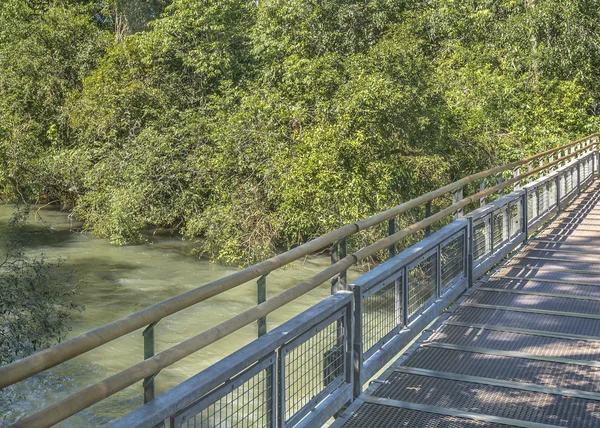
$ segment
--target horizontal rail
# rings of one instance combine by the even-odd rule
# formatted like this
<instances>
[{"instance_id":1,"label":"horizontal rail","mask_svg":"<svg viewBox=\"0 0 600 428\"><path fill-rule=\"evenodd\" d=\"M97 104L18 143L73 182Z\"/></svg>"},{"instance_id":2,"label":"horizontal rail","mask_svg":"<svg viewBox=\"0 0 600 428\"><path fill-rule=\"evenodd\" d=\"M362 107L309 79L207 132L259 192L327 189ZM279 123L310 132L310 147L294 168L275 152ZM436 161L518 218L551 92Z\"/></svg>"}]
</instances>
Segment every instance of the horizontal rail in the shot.
<instances>
[{"instance_id":1,"label":"horizontal rail","mask_svg":"<svg viewBox=\"0 0 600 428\"><path fill-rule=\"evenodd\" d=\"M242 313L227 321L75 394L20 422L15 426L50 426L163 369L280 308L363 260L413 234L426 228L461 209L539 172L597 146L598 142L589 140L600 134L594 134L582 139L523 160L475 174L364 220L343 227L270 259L236 273L160 303L36 354L0 368L0 389L72 358L215 295L257 278L348 236L376 225L474 181L508 170L588 140L588 145L553 161L461 200L429 217L343 258L307 280L265 302Z\"/></svg>"}]
</instances>

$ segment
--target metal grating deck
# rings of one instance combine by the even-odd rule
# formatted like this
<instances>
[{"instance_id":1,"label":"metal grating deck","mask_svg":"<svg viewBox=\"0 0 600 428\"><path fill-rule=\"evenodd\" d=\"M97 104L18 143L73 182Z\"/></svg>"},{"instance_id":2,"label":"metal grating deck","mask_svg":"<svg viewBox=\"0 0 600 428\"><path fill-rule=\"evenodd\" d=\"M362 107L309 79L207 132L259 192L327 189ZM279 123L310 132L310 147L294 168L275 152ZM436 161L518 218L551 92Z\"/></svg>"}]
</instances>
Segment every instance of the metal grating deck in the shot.
<instances>
[{"instance_id":1,"label":"metal grating deck","mask_svg":"<svg viewBox=\"0 0 600 428\"><path fill-rule=\"evenodd\" d=\"M490 276L477 284L428 331L352 404L334 425L348 428L365 427L491 427L516 426L530 428L557 427L600 427L600 187L595 185L581 195L563 212Z\"/></svg>"}]
</instances>

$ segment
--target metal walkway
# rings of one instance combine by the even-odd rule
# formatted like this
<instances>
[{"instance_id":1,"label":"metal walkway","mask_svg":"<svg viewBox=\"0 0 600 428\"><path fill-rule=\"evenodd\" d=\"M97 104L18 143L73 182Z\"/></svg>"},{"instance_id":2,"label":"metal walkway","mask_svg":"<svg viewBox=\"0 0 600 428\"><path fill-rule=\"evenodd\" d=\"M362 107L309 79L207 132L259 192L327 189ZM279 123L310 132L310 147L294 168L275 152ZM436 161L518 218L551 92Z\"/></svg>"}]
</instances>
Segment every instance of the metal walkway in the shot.
<instances>
[{"instance_id":1,"label":"metal walkway","mask_svg":"<svg viewBox=\"0 0 600 428\"><path fill-rule=\"evenodd\" d=\"M490 275L481 280L436 321L415 343L336 420L333 427L495 427L506 426L529 427L600 427L600 185L593 184L550 224Z\"/></svg>"},{"instance_id":2,"label":"metal walkway","mask_svg":"<svg viewBox=\"0 0 600 428\"><path fill-rule=\"evenodd\" d=\"M513 163L478 172L368 218L340 228L272 258L152 306L0 368L0 390L143 328L143 360L16 422L15 427L47 428L103 400L141 382L144 404L109 425L113 428L224 428L228 427L311 428L325 425L338 415L334 427L468 427L472 426L569 427L600 427L600 134L594 134ZM250 281L256 281L257 304L217 325L155 353L155 334L165 327L161 320ZM170 375L165 369L255 322L258 338L167 391L155 397L155 381ZM329 247L331 265L283 292L267 299L267 274ZM328 281L333 294L269 331L267 317ZM347 269L375 255L382 263L350 282ZM365 231L381 238L361 248L353 248L354 238ZM370 384L371 378L392 362L380 381ZM398 359L398 354L415 340L415 344Z\"/></svg>"}]
</instances>

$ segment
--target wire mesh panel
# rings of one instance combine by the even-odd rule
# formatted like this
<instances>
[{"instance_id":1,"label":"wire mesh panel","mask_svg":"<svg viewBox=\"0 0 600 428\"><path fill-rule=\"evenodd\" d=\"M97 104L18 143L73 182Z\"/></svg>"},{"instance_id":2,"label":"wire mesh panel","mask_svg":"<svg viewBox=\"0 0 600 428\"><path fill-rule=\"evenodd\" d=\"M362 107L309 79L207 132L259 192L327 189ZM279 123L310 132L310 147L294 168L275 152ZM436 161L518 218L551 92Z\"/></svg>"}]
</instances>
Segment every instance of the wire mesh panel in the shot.
<instances>
[{"instance_id":1,"label":"wire mesh panel","mask_svg":"<svg viewBox=\"0 0 600 428\"><path fill-rule=\"evenodd\" d=\"M506 206L492 213L493 235L493 248L495 249L501 247L503 243L508 240L508 218L506 212Z\"/></svg>"},{"instance_id":2,"label":"wire mesh panel","mask_svg":"<svg viewBox=\"0 0 600 428\"><path fill-rule=\"evenodd\" d=\"M575 171L572 167L566 170L566 195L570 195L571 193L574 189L574 182L577 178L573 176Z\"/></svg>"},{"instance_id":3,"label":"wire mesh panel","mask_svg":"<svg viewBox=\"0 0 600 428\"><path fill-rule=\"evenodd\" d=\"M455 283L457 280L466 276L465 267L466 253L465 232L463 231L446 241L440 245L441 280L441 295L446 291L448 287Z\"/></svg>"},{"instance_id":4,"label":"wire mesh panel","mask_svg":"<svg viewBox=\"0 0 600 428\"><path fill-rule=\"evenodd\" d=\"M171 418L171 427L178 428L189 428L272 427L275 422L275 381L274 377L276 358L274 353L215 390L207 396Z\"/></svg>"},{"instance_id":5,"label":"wire mesh panel","mask_svg":"<svg viewBox=\"0 0 600 428\"><path fill-rule=\"evenodd\" d=\"M426 306L430 299L437 296L438 268L438 255L437 250L434 250L419 259L407 267L408 306L407 314L410 318Z\"/></svg>"},{"instance_id":6,"label":"wire mesh panel","mask_svg":"<svg viewBox=\"0 0 600 428\"><path fill-rule=\"evenodd\" d=\"M527 198L527 214L528 222L531 223L537 219L538 215L538 200L536 190L532 188L528 191Z\"/></svg>"},{"instance_id":7,"label":"wire mesh panel","mask_svg":"<svg viewBox=\"0 0 600 428\"><path fill-rule=\"evenodd\" d=\"M401 329L403 316L402 311L402 277L384 286L375 292L362 299L362 325L364 353L366 358L373 354L377 347L375 346Z\"/></svg>"},{"instance_id":8,"label":"wire mesh panel","mask_svg":"<svg viewBox=\"0 0 600 428\"><path fill-rule=\"evenodd\" d=\"M547 212L548 212L548 200L547 187L546 183L542 183L537 186L537 198L538 216L541 216Z\"/></svg>"},{"instance_id":9,"label":"wire mesh panel","mask_svg":"<svg viewBox=\"0 0 600 428\"><path fill-rule=\"evenodd\" d=\"M348 322L344 311L340 311L321 323L316 327L308 331L281 348L279 358L279 417L282 426L293 426L310 412L313 406L347 380L346 369Z\"/></svg>"},{"instance_id":10,"label":"wire mesh panel","mask_svg":"<svg viewBox=\"0 0 600 428\"><path fill-rule=\"evenodd\" d=\"M475 261L481 259L490 253L491 249L491 242L490 237L491 233L490 228L489 217L485 217L474 224L473 229L473 257Z\"/></svg>"},{"instance_id":11,"label":"wire mesh panel","mask_svg":"<svg viewBox=\"0 0 600 428\"><path fill-rule=\"evenodd\" d=\"M518 234L522 231L522 218L521 205L520 201L518 202L510 203L508 211L509 212L510 220L509 227L510 225L510 237L512 238Z\"/></svg>"},{"instance_id":12,"label":"wire mesh panel","mask_svg":"<svg viewBox=\"0 0 600 428\"><path fill-rule=\"evenodd\" d=\"M549 210L552 210L556 208L557 202L557 184L555 178L547 182L548 205Z\"/></svg>"}]
</instances>

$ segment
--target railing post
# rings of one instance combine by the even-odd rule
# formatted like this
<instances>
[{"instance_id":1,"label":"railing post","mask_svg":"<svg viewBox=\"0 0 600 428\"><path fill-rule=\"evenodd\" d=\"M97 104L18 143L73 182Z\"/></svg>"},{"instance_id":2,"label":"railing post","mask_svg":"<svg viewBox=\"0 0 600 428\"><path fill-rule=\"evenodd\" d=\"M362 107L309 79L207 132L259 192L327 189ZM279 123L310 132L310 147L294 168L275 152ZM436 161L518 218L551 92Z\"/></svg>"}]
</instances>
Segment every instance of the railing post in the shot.
<instances>
[{"instance_id":1,"label":"railing post","mask_svg":"<svg viewBox=\"0 0 600 428\"><path fill-rule=\"evenodd\" d=\"M431 216L431 201L428 201L425 205L425 218L427 218ZM431 226L427 226L425 229L425 236L427 237L431 235Z\"/></svg>"},{"instance_id":2,"label":"railing post","mask_svg":"<svg viewBox=\"0 0 600 428\"><path fill-rule=\"evenodd\" d=\"M155 347L154 328L158 322L156 322L149 325L142 333L144 340L144 360L154 357ZM144 379L143 383L144 399L144 404L145 404L155 399L155 381L156 374L154 374Z\"/></svg>"},{"instance_id":3,"label":"railing post","mask_svg":"<svg viewBox=\"0 0 600 428\"><path fill-rule=\"evenodd\" d=\"M521 171L520 167L518 167L513 170L513 178L515 178L521 175ZM521 188L520 184L520 180L514 183L514 185L513 190L515 191L520 189Z\"/></svg>"},{"instance_id":4,"label":"railing post","mask_svg":"<svg viewBox=\"0 0 600 428\"><path fill-rule=\"evenodd\" d=\"M463 198L463 187L460 187L460 188L454 191L453 194L453 204L460 202ZM463 209L461 208L455 212L453 216L454 216L454 220L463 216Z\"/></svg>"},{"instance_id":5,"label":"railing post","mask_svg":"<svg viewBox=\"0 0 600 428\"><path fill-rule=\"evenodd\" d=\"M485 190L485 179L480 180L479 191L482 192ZM486 205L486 199L485 197L481 197L479 201L480 207L482 207Z\"/></svg>"},{"instance_id":6,"label":"railing post","mask_svg":"<svg viewBox=\"0 0 600 428\"><path fill-rule=\"evenodd\" d=\"M473 227L473 218L468 216L467 239L467 258L466 262L467 272L467 287L469 288L473 285L474 281L474 271L473 248L474 244Z\"/></svg>"},{"instance_id":7,"label":"railing post","mask_svg":"<svg viewBox=\"0 0 600 428\"><path fill-rule=\"evenodd\" d=\"M257 303L260 304L264 303L266 300L266 275L262 275L257 281ZM262 317L257 320L258 337L260 337L267 333L267 322L266 317Z\"/></svg>"},{"instance_id":8,"label":"railing post","mask_svg":"<svg viewBox=\"0 0 600 428\"><path fill-rule=\"evenodd\" d=\"M595 154L595 163L596 171L595 171L598 178L600 178L600 150L599 150L597 145L594 146Z\"/></svg>"},{"instance_id":9,"label":"railing post","mask_svg":"<svg viewBox=\"0 0 600 428\"><path fill-rule=\"evenodd\" d=\"M579 195L581 192L581 159L579 158L579 154L577 154L576 159L577 182L577 194Z\"/></svg>"},{"instance_id":10,"label":"railing post","mask_svg":"<svg viewBox=\"0 0 600 428\"><path fill-rule=\"evenodd\" d=\"M331 264L335 264L338 260L338 242L335 242L332 246L330 250L330 254ZM330 281L331 287L331 295L335 294L338 290L338 282L339 276L335 275L337 276L332 277Z\"/></svg>"},{"instance_id":11,"label":"railing post","mask_svg":"<svg viewBox=\"0 0 600 428\"><path fill-rule=\"evenodd\" d=\"M528 198L529 188L525 188L524 191L525 189L522 199L522 220L524 236L524 242L528 242Z\"/></svg>"},{"instance_id":12,"label":"railing post","mask_svg":"<svg viewBox=\"0 0 600 428\"><path fill-rule=\"evenodd\" d=\"M331 263L332 265L336 263L340 260L346 257L347 253L347 238L343 238L332 246L330 251L331 257ZM346 289L347 277L347 271L345 270L340 273L340 274L333 277L330 282L331 284L331 294L334 294L338 291Z\"/></svg>"},{"instance_id":13,"label":"railing post","mask_svg":"<svg viewBox=\"0 0 600 428\"><path fill-rule=\"evenodd\" d=\"M396 226L395 217L393 217L389 219L388 224L388 236L395 234L396 230ZM395 243L389 246L389 258L395 257L396 253L396 245Z\"/></svg>"},{"instance_id":14,"label":"railing post","mask_svg":"<svg viewBox=\"0 0 600 428\"><path fill-rule=\"evenodd\" d=\"M354 342L353 346L354 350L354 366L353 395L356 399L362 392L362 370L364 362L363 335L363 327L362 323L363 319L362 290L361 286L353 286L354 300Z\"/></svg>"},{"instance_id":15,"label":"railing post","mask_svg":"<svg viewBox=\"0 0 600 428\"><path fill-rule=\"evenodd\" d=\"M339 245L339 260L344 259L347 255L347 238L345 237L340 240ZM339 279L339 285L342 290L347 290L347 270L343 270L340 274Z\"/></svg>"},{"instance_id":16,"label":"railing post","mask_svg":"<svg viewBox=\"0 0 600 428\"><path fill-rule=\"evenodd\" d=\"M560 173L556 176L555 180L556 196L555 195L556 199L557 212L560 212L561 210L560 197Z\"/></svg>"},{"instance_id":17,"label":"railing post","mask_svg":"<svg viewBox=\"0 0 600 428\"><path fill-rule=\"evenodd\" d=\"M498 177L498 180L497 185L502 185L503 181L503 175L501 172ZM498 195L501 196L503 195L504 191L504 189L499 189L497 192Z\"/></svg>"},{"instance_id":18,"label":"railing post","mask_svg":"<svg viewBox=\"0 0 600 428\"><path fill-rule=\"evenodd\" d=\"M409 295L408 284L408 270L405 266L403 269L401 288L402 290L402 322L405 327L408 325L408 299Z\"/></svg>"}]
</instances>

